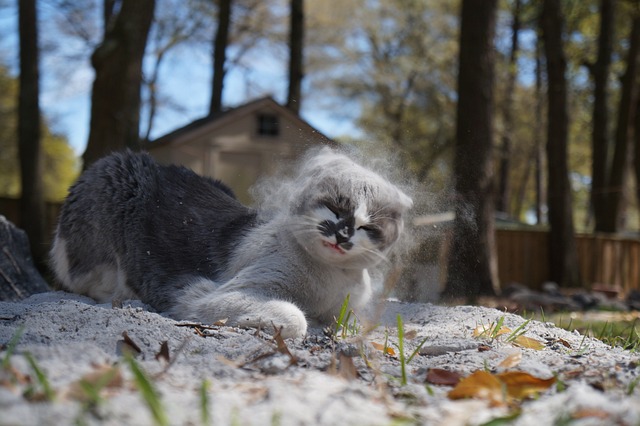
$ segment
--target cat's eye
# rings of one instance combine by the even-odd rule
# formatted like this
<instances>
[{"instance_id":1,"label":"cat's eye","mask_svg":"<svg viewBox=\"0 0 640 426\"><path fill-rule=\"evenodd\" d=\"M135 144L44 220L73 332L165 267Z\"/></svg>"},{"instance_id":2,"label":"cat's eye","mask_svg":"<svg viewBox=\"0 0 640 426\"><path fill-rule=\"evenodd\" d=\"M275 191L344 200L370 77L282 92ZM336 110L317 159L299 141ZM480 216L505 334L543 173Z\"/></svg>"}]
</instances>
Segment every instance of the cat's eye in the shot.
<instances>
[{"instance_id":1,"label":"cat's eye","mask_svg":"<svg viewBox=\"0 0 640 426\"><path fill-rule=\"evenodd\" d=\"M338 219L340 218L340 214L339 210L335 207L329 204L325 204L325 207L331 211L336 217L336 219Z\"/></svg>"},{"instance_id":2,"label":"cat's eye","mask_svg":"<svg viewBox=\"0 0 640 426\"><path fill-rule=\"evenodd\" d=\"M363 230L367 232L372 232L370 233L376 234L380 232L380 228L379 230L377 227L370 225L363 225L356 228L359 230Z\"/></svg>"}]
</instances>

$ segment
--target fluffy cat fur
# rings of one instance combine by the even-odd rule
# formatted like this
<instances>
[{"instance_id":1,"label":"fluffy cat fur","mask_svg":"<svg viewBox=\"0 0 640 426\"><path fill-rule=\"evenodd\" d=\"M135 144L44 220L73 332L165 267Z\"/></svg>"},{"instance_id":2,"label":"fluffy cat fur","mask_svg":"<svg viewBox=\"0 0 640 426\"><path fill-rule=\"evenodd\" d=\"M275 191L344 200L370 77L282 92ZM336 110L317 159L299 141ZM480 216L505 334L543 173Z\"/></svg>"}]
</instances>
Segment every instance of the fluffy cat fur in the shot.
<instances>
[{"instance_id":1,"label":"fluffy cat fur","mask_svg":"<svg viewBox=\"0 0 640 426\"><path fill-rule=\"evenodd\" d=\"M102 302L138 298L161 312L167 312L174 318L211 323L227 317L227 324L272 329L272 324L282 328L283 337L300 337L306 334L308 321L329 325L338 313L345 298L349 293L351 307L357 312L366 306L372 294L368 270L385 258L403 230L403 214L412 204L411 199L381 176L357 164L344 155L327 148L306 159L299 169L293 189L280 188L279 208L266 218L238 202L230 189L220 182L199 176L184 167L158 165L148 154L127 152L113 154L97 162L84 173L72 188L62 208L51 254L53 270L64 287Z\"/></svg>"}]
</instances>

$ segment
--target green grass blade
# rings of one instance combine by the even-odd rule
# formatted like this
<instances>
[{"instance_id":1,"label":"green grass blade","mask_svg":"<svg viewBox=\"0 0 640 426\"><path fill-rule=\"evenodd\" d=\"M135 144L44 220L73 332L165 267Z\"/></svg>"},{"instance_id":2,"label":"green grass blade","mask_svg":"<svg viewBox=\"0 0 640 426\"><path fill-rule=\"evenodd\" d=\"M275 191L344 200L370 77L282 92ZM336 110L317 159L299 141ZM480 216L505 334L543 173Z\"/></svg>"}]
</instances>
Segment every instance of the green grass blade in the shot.
<instances>
[{"instance_id":1,"label":"green grass blade","mask_svg":"<svg viewBox=\"0 0 640 426\"><path fill-rule=\"evenodd\" d=\"M516 339L521 335L525 333L525 332L524 328L530 323L531 319L527 319L526 321L521 324L507 337L506 342L510 342Z\"/></svg>"},{"instance_id":2,"label":"green grass blade","mask_svg":"<svg viewBox=\"0 0 640 426\"><path fill-rule=\"evenodd\" d=\"M349 305L350 294L347 294L347 295L344 300L340 310L338 318L336 320L335 335L337 336L340 331L341 327L344 327L345 317L346 319Z\"/></svg>"},{"instance_id":3,"label":"green grass blade","mask_svg":"<svg viewBox=\"0 0 640 426\"><path fill-rule=\"evenodd\" d=\"M398 344L399 354L401 366L401 382L403 386L407 384L406 367L406 362L404 352L404 335L403 322L402 318L399 313L397 316L398 340Z\"/></svg>"},{"instance_id":4,"label":"green grass blade","mask_svg":"<svg viewBox=\"0 0 640 426\"><path fill-rule=\"evenodd\" d=\"M201 418L202 424L205 426L210 424L211 420L209 409L209 402L208 393L210 386L210 380L204 379L201 386L200 391L200 398Z\"/></svg>"},{"instance_id":5,"label":"green grass blade","mask_svg":"<svg viewBox=\"0 0 640 426\"><path fill-rule=\"evenodd\" d=\"M155 423L160 426L168 426L169 422L156 390L151 382L132 356L128 355L124 357L132 372L134 377L134 381L144 400L151 412Z\"/></svg>"},{"instance_id":6,"label":"green grass blade","mask_svg":"<svg viewBox=\"0 0 640 426\"><path fill-rule=\"evenodd\" d=\"M40 368L33 357L30 353L25 353L25 356L29 364L33 370L36 376L38 382L42 388L44 396L47 401L51 401L55 398L55 393L51 387L47 377L44 373Z\"/></svg>"},{"instance_id":7,"label":"green grass blade","mask_svg":"<svg viewBox=\"0 0 640 426\"><path fill-rule=\"evenodd\" d=\"M18 343L24 331L25 327L23 323L16 331L8 343L5 355L2 361L2 368L7 369L10 364L10 359L13 354Z\"/></svg>"},{"instance_id":8,"label":"green grass blade","mask_svg":"<svg viewBox=\"0 0 640 426\"><path fill-rule=\"evenodd\" d=\"M421 341L421 342L412 353L407 360L407 364L411 362L411 361L419 351L426 342L428 340L428 336Z\"/></svg>"}]
</instances>

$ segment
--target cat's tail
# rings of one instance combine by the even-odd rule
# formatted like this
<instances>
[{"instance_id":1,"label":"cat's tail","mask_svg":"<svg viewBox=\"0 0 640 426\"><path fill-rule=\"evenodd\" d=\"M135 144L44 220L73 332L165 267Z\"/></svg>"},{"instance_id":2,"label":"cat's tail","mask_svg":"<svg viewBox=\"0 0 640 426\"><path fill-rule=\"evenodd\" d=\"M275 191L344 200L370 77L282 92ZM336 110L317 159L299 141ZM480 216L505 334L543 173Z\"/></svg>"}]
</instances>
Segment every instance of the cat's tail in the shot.
<instances>
[{"instance_id":1,"label":"cat's tail","mask_svg":"<svg viewBox=\"0 0 640 426\"><path fill-rule=\"evenodd\" d=\"M274 334L279 330L282 338L293 338L305 336L307 331L307 321L303 312L291 302L269 298L264 295L258 294L247 288L232 290L218 290L215 283L205 278L200 278L182 289L169 313L173 318L197 321L212 324L225 319L227 325L259 328Z\"/></svg>"}]
</instances>

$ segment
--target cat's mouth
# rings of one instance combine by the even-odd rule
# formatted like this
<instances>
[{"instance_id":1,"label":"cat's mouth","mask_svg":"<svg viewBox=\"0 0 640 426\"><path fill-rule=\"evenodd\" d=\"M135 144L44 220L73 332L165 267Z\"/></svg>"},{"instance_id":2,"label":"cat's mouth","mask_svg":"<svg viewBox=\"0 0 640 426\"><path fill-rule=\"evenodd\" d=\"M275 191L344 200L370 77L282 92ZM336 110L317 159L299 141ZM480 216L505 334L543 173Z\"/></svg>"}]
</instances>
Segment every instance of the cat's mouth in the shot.
<instances>
[{"instance_id":1,"label":"cat's mouth","mask_svg":"<svg viewBox=\"0 0 640 426\"><path fill-rule=\"evenodd\" d=\"M322 242L323 246L330 248L341 254L345 254L345 251L340 247L336 244L329 243L328 241L323 240Z\"/></svg>"}]
</instances>

